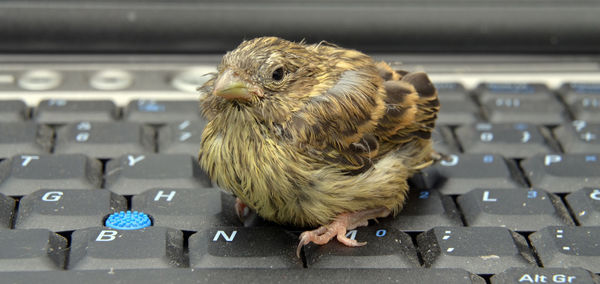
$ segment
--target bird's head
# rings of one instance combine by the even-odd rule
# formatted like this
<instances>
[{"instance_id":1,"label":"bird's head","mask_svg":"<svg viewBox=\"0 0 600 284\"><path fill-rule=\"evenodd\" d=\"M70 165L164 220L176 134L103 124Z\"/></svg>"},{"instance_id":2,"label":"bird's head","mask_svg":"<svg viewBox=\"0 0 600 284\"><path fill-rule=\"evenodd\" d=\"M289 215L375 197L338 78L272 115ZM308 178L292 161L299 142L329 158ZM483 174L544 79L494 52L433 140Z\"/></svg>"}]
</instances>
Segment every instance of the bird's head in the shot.
<instances>
[{"instance_id":1,"label":"bird's head","mask_svg":"<svg viewBox=\"0 0 600 284\"><path fill-rule=\"evenodd\" d=\"M328 62L317 52L301 43L296 43L274 37L262 37L243 42L235 49L224 56L213 79L209 81L199 89L207 98L203 104L203 108L209 108L205 112L218 113L227 110L241 109L254 113L259 120L275 122L281 122L287 119L293 111L299 109L302 103L316 91L315 87L331 76L332 72L324 72L329 69Z\"/></svg>"},{"instance_id":2,"label":"bird's head","mask_svg":"<svg viewBox=\"0 0 600 284\"><path fill-rule=\"evenodd\" d=\"M307 56L305 47L278 38L266 37L244 42L234 50L226 54L218 68L218 75L213 86L212 95L218 96L228 100L249 103L270 97L285 91L299 78L296 72L307 63L303 57Z\"/></svg>"},{"instance_id":3,"label":"bird's head","mask_svg":"<svg viewBox=\"0 0 600 284\"><path fill-rule=\"evenodd\" d=\"M201 103L203 115L217 127L228 128L237 124L232 120L256 122L278 133L298 141L308 141L312 143L325 135L333 136L331 143L347 145L355 137L341 138L360 130L373 128L375 122L382 114L383 80L376 69L374 61L366 55L355 50L345 49L323 42L309 45L302 43L296 43L274 37L262 37L243 42L235 49L224 56L213 79L206 82L200 89L202 94ZM332 130L345 132L338 135L331 134Z\"/></svg>"}]
</instances>

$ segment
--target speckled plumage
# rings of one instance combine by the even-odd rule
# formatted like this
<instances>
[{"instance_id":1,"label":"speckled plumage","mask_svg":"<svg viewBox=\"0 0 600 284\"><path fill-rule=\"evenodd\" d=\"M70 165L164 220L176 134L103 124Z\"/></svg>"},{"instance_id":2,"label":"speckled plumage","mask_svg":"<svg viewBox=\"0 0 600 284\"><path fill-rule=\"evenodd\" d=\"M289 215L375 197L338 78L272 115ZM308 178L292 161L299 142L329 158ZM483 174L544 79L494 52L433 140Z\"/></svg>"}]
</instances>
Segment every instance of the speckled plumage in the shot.
<instances>
[{"instance_id":1,"label":"speckled plumage","mask_svg":"<svg viewBox=\"0 0 600 284\"><path fill-rule=\"evenodd\" d=\"M393 212L400 210L408 190L407 179L416 171L430 164L432 151L430 138L439 106L435 89L424 73L395 72L384 62L375 62L365 54L324 43L311 45L291 42L273 37L264 37L243 42L234 50L225 55L214 77L200 88L202 113L209 122L204 130L199 156L199 164L221 188L234 194L244 203L264 218L278 223L302 226L329 225L339 214L384 207ZM243 82L243 87L222 87L230 80Z\"/></svg>"}]
</instances>

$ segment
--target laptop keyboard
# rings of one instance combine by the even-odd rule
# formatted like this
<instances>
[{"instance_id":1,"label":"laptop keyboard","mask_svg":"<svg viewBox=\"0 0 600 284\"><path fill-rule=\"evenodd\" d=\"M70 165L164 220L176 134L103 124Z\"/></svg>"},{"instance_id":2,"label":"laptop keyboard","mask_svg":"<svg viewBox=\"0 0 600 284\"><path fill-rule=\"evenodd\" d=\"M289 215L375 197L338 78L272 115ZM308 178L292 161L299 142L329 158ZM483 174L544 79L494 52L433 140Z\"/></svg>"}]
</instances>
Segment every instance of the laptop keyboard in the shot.
<instances>
[{"instance_id":1,"label":"laptop keyboard","mask_svg":"<svg viewBox=\"0 0 600 284\"><path fill-rule=\"evenodd\" d=\"M431 74L437 86L442 106L434 135L435 147L445 158L413 177L407 205L395 218L389 217L348 232L346 236L369 244L352 249L333 241L325 246L305 245L299 259L295 254L300 228L272 224L251 213L242 223L234 213L234 198L219 191L199 168L196 156L206 122L200 116L195 89L215 65L157 64L123 64L119 67L98 64L8 65L0 69L0 276L10 283L69 282L101 283L107 281L166 283L186 281L209 282L231 282L246 279L251 282L379 282L400 281L406 283L600 283L600 81L583 83L568 79L555 86L537 82L509 81L495 82L482 79L471 85ZM104 225L109 215L127 210L147 214L152 226L134 230L118 230Z\"/></svg>"}]
</instances>

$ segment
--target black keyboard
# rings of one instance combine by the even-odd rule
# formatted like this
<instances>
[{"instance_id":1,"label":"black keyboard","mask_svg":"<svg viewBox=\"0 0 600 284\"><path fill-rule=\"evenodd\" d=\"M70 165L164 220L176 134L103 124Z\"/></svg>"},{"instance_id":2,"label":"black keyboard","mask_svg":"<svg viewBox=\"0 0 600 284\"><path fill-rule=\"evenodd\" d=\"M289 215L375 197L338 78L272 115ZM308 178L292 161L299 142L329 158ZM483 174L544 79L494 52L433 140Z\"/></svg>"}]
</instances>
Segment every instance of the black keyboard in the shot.
<instances>
[{"instance_id":1,"label":"black keyboard","mask_svg":"<svg viewBox=\"0 0 600 284\"><path fill-rule=\"evenodd\" d=\"M6 62L0 65L0 283L122 283L243 282L462 283L600 283L600 72L595 70L570 73L560 70L543 74L532 71L536 63L515 65L509 68L525 67L523 72L466 72L449 64L429 72L437 87L442 107L434 137L436 149L444 159L412 177L408 203L398 216L385 218L347 233L350 238L369 243L364 247L348 248L334 240L325 246L306 245L298 259L295 254L299 234L305 229L272 224L251 213L242 223L234 211L235 198L219 191L198 166L196 159L205 122L200 116L195 89L207 79L203 75L214 70L218 57L200 57L134 60L117 57L38 62ZM121 230L109 215L132 216L147 223L134 230ZM423 67L409 64L401 68L417 70Z\"/></svg>"}]
</instances>

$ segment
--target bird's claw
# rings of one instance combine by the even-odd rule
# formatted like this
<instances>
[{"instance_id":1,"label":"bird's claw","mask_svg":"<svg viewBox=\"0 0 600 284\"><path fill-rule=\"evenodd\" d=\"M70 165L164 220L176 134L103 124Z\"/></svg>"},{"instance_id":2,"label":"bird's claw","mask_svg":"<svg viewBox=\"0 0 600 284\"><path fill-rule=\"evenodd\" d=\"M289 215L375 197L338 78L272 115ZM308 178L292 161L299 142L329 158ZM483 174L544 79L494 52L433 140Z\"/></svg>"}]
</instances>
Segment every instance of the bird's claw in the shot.
<instances>
[{"instance_id":1,"label":"bird's claw","mask_svg":"<svg viewBox=\"0 0 600 284\"><path fill-rule=\"evenodd\" d=\"M431 153L431 157L434 162L438 162L439 161L447 158L447 155L436 151L434 151Z\"/></svg>"},{"instance_id":2,"label":"bird's claw","mask_svg":"<svg viewBox=\"0 0 600 284\"><path fill-rule=\"evenodd\" d=\"M301 234L299 238L300 239L299 243L297 247L296 254L297 257L300 258L300 254L302 247L310 243L311 241L311 240L307 233L309 233L309 231L306 231Z\"/></svg>"},{"instance_id":3,"label":"bird's claw","mask_svg":"<svg viewBox=\"0 0 600 284\"><path fill-rule=\"evenodd\" d=\"M242 202L239 198L236 198L235 206L235 210L238 217L241 222L243 223L247 217L248 209L247 205Z\"/></svg>"}]
</instances>

